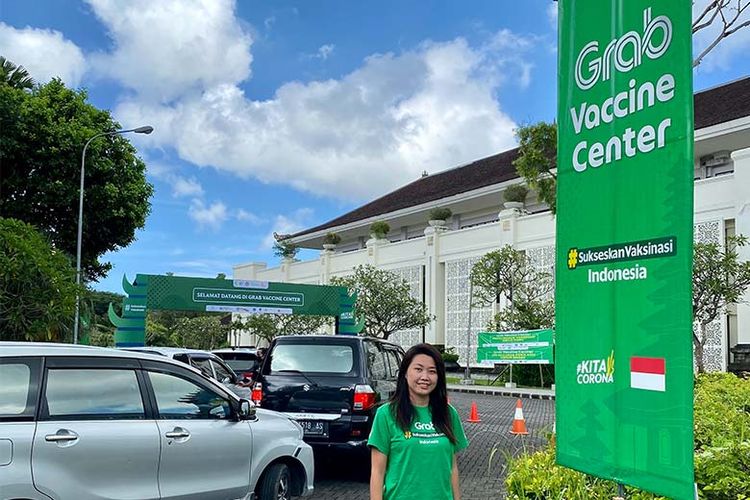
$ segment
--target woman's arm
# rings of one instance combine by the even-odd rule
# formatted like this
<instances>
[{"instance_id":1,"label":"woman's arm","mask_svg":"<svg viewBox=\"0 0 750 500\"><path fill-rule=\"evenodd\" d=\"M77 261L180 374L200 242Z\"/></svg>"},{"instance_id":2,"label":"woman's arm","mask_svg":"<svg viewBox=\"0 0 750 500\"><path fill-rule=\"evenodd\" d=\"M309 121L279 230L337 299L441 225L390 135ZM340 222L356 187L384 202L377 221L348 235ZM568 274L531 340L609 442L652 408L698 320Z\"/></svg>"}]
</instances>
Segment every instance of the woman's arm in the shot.
<instances>
[{"instance_id":1,"label":"woman's arm","mask_svg":"<svg viewBox=\"0 0 750 500\"><path fill-rule=\"evenodd\" d=\"M453 462L451 476L451 484L453 496L453 500L461 500L461 494L459 484L459 474L456 455L454 454L453 458Z\"/></svg>"},{"instance_id":2,"label":"woman's arm","mask_svg":"<svg viewBox=\"0 0 750 500\"><path fill-rule=\"evenodd\" d=\"M374 447L371 447L371 464L370 487L370 500L383 500L384 479L388 458L388 456L384 454Z\"/></svg>"}]
</instances>

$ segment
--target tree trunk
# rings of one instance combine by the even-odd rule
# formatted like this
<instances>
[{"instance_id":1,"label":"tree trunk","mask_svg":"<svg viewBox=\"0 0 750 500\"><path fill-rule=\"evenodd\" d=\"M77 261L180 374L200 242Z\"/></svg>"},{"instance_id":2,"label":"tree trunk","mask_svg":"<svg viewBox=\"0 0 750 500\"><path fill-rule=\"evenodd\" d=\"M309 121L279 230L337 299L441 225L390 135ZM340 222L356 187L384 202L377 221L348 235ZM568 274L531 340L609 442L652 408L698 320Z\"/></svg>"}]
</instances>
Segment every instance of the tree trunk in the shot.
<instances>
[{"instance_id":1,"label":"tree trunk","mask_svg":"<svg viewBox=\"0 0 750 500\"><path fill-rule=\"evenodd\" d=\"M698 373L705 373L704 352L704 348L706 341L706 324L702 322L700 324L700 336L695 343L695 353L697 369Z\"/></svg>"}]
</instances>

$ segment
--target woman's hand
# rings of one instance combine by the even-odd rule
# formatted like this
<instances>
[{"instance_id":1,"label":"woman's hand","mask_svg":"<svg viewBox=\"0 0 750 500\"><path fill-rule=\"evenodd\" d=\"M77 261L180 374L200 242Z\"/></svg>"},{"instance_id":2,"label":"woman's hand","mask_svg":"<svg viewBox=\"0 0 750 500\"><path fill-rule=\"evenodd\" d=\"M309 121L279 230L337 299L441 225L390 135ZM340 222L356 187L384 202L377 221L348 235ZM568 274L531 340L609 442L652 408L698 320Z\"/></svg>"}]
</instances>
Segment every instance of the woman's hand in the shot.
<instances>
[{"instance_id":1,"label":"woman's hand","mask_svg":"<svg viewBox=\"0 0 750 500\"><path fill-rule=\"evenodd\" d=\"M388 457L377 449L373 447L371 449L371 464L370 487L370 500L382 500L383 498L384 479L388 458Z\"/></svg>"}]
</instances>

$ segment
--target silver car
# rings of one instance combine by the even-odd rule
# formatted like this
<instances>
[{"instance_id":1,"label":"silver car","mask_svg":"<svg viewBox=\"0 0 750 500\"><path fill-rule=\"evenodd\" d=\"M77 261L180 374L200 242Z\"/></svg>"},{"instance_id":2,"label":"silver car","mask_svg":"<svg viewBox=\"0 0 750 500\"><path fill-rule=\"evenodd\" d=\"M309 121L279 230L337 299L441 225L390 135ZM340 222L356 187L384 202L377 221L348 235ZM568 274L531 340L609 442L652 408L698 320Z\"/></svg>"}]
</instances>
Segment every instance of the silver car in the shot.
<instances>
[{"instance_id":1,"label":"silver car","mask_svg":"<svg viewBox=\"0 0 750 500\"><path fill-rule=\"evenodd\" d=\"M312 494L314 467L312 449L302 441L302 428L279 413L258 409L215 382L174 360L142 353L92 347L52 344L0 342L0 499L243 499L276 500Z\"/></svg>"},{"instance_id":2,"label":"silver car","mask_svg":"<svg viewBox=\"0 0 750 500\"><path fill-rule=\"evenodd\" d=\"M216 380L220 382L239 397L250 400L251 396L251 387L244 384L242 379L236 375L234 371L222 358L211 352L194 349L171 347L145 346L143 347L126 347L121 349L165 356L184 363L197 369L205 376Z\"/></svg>"}]
</instances>

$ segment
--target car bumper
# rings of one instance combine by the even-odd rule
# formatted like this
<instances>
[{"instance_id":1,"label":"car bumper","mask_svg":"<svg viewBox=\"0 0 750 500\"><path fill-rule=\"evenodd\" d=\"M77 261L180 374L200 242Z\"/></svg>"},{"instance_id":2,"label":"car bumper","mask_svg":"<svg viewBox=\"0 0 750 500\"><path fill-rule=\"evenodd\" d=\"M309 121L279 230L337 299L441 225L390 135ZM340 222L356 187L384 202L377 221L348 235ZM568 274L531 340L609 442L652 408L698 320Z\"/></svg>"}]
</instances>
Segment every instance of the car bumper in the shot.
<instances>
[{"instance_id":1,"label":"car bumper","mask_svg":"<svg viewBox=\"0 0 750 500\"><path fill-rule=\"evenodd\" d=\"M367 450L367 439L362 440L352 440L344 442L318 441L310 441L308 442L313 449L318 450L329 450L352 451L363 451Z\"/></svg>"},{"instance_id":2,"label":"car bumper","mask_svg":"<svg viewBox=\"0 0 750 500\"><path fill-rule=\"evenodd\" d=\"M314 488L314 459L313 450L308 444L302 444L300 451L297 455L297 459L301 462L305 471L305 482L303 486L301 496L307 496L312 495Z\"/></svg>"}]
</instances>

